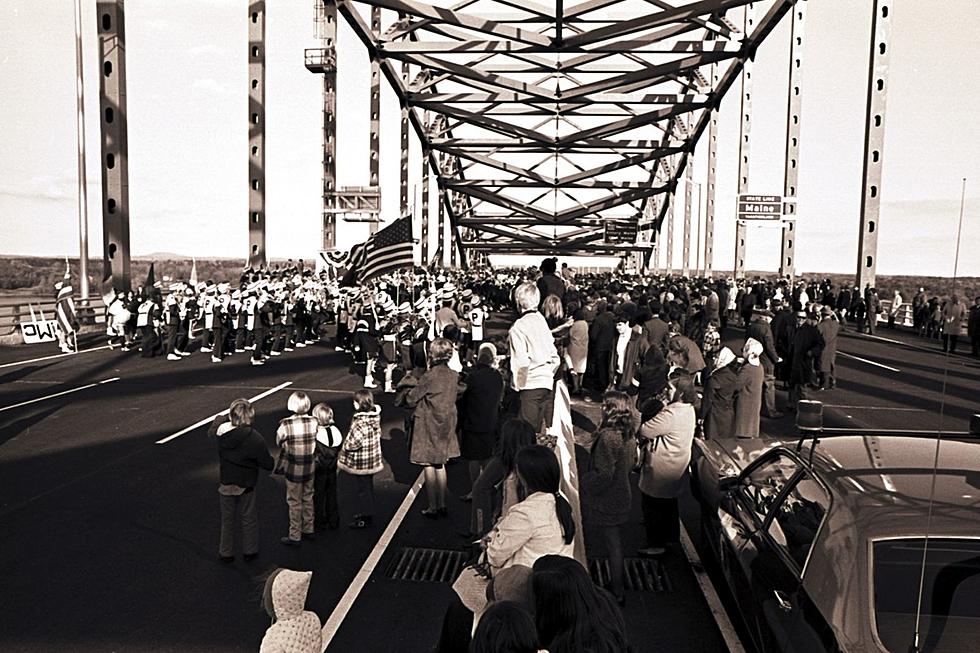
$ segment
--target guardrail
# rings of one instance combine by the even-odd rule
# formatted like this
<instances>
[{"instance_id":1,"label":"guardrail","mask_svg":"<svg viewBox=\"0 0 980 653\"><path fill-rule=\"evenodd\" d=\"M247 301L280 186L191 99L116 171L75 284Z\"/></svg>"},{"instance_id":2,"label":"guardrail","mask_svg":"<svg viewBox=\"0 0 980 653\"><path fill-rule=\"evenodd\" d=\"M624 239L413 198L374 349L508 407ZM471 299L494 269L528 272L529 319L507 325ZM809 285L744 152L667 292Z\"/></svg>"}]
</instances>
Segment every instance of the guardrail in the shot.
<instances>
[{"instance_id":1,"label":"guardrail","mask_svg":"<svg viewBox=\"0 0 980 653\"><path fill-rule=\"evenodd\" d=\"M51 320L55 319L56 298L42 299L31 296L9 296L0 298L0 336L9 335L15 333L22 322L30 322L31 318L30 306L34 309L36 317L40 319L42 314L47 319ZM100 297L94 297L89 300L88 308L81 305L80 300L76 299L76 311L82 323L90 322L104 323L104 305Z\"/></svg>"},{"instance_id":2,"label":"guardrail","mask_svg":"<svg viewBox=\"0 0 980 653\"><path fill-rule=\"evenodd\" d=\"M914 324L912 303L903 302L900 306L895 321L896 325L913 328ZM877 317L877 321L887 323L892 304L892 300L880 300L881 310ZM965 334L968 327L968 317L964 317L961 326Z\"/></svg>"}]
</instances>

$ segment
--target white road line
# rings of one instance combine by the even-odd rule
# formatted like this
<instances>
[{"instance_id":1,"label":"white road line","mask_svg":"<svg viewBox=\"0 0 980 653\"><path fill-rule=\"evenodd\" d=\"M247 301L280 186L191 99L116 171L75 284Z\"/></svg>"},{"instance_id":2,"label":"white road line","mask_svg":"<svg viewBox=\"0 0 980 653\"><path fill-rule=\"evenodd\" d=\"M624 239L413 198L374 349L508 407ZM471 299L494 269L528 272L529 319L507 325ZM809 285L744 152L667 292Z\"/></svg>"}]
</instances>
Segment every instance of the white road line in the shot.
<instances>
[{"instance_id":1,"label":"white road line","mask_svg":"<svg viewBox=\"0 0 980 653\"><path fill-rule=\"evenodd\" d=\"M903 407L875 406L843 405L824 404L824 407L829 408L865 410L886 410L892 412L929 412L924 409Z\"/></svg>"},{"instance_id":2,"label":"white road line","mask_svg":"<svg viewBox=\"0 0 980 653\"><path fill-rule=\"evenodd\" d=\"M226 409L220 412L203 419L179 431L156 442L157 445L165 444L185 434L213 421L218 415L227 415L230 409ZM255 396L248 400L253 403L291 385L293 381L288 381Z\"/></svg>"},{"instance_id":3,"label":"white road line","mask_svg":"<svg viewBox=\"0 0 980 653\"><path fill-rule=\"evenodd\" d=\"M89 384L76 388L41 397L2 408L0 408L0 412L13 409L42 401L92 388L101 385L113 382L118 381L120 377L115 377L105 380Z\"/></svg>"},{"instance_id":4,"label":"white road line","mask_svg":"<svg viewBox=\"0 0 980 653\"><path fill-rule=\"evenodd\" d=\"M856 360L861 362L897 373L902 372L899 369L892 367L870 360L853 355L845 352L839 351L838 354L842 356Z\"/></svg>"},{"instance_id":5,"label":"white road line","mask_svg":"<svg viewBox=\"0 0 980 653\"><path fill-rule=\"evenodd\" d=\"M322 631L322 651L325 651L338 631L360 592L376 568L383 554L390 543L423 484L424 474L420 473L370 554L324 625Z\"/></svg>"},{"instance_id":6,"label":"white road line","mask_svg":"<svg viewBox=\"0 0 980 653\"><path fill-rule=\"evenodd\" d=\"M17 361L0 365L0 369L10 367L22 365L70 356L107 349L109 349L108 345L104 346L96 347L76 352L66 353L26 360L22 361Z\"/></svg>"},{"instance_id":7,"label":"white road line","mask_svg":"<svg viewBox=\"0 0 980 653\"><path fill-rule=\"evenodd\" d=\"M745 650L724 608L709 576L703 566L686 528L682 521L681 526L681 544L688 561L713 616L730 653L745 653Z\"/></svg>"}]
</instances>

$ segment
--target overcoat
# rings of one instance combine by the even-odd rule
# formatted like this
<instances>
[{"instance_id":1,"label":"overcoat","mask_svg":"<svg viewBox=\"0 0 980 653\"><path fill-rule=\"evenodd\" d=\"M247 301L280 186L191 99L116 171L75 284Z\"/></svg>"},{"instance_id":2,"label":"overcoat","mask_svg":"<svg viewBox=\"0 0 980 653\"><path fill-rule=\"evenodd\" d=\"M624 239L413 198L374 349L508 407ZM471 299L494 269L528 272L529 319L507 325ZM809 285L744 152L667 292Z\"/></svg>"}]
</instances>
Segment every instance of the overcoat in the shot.
<instances>
[{"instance_id":1,"label":"overcoat","mask_svg":"<svg viewBox=\"0 0 980 653\"><path fill-rule=\"evenodd\" d=\"M459 388L459 375L442 363L428 370L419 380L417 386L410 391L406 399L408 406L414 408L412 440L410 456L411 463L423 465L434 465L445 464L449 458L454 458L460 456L459 443L456 435L457 419L456 401Z\"/></svg>"},{"instance_id":2,"label":"overcoat","mask_svg":"<svg viewBox=\"0 0 980 653\"><path fill-rule=\"evenodd\" d=\"M735 437L755 438L759 437L761 407L763 398L763 386L765 371L761 365L752 365L747 363L738 371L736 385L737 397L735 407Z\"/></svg>"},{"instance_id":3,"label":"overcoat","mask_svg":"<svg viewBox=\"0 0 980 653\"><path fill-rule=\"evenodd\" d=\"M835 362L837 351L837 343L840 326L838 322L832 318L828 318L821 321L817 326L819 332L823 339L824 345L820 355L819 364L819 370L825 373L834 374Z\"/></svg>"},{"instance_id":4,"label":"overcoat","mask_svg":"<svg viewBox=\"0 0 980 653\"><path fill-rule=\"evenodd\" d=\"M956 302L948 301L943 309L942 313L944 326L943 329L944 334L952 336L958 336L963 335L962 322L965 316L965 305L961 302Z\"/></svg>"},{"instance_id":5,"label":"overcoat","mask_svg":"<svg viewBox=\"0 0 980 653\"><path fill-rule=\"evenodd\" d=\"M731 364L711 373L705 384L701 410L704 438L709 439L732 438L735 434L735 397L738 381L737 373Z\"/></svg>"}]
</instances>

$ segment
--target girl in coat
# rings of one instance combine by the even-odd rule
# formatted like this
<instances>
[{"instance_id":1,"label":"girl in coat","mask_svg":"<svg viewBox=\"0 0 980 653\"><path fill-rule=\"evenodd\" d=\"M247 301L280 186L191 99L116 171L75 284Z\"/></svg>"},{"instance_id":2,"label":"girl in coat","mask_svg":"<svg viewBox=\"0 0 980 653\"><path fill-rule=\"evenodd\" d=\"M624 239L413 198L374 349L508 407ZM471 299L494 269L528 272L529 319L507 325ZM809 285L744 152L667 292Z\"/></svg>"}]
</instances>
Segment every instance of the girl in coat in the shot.
<instances>
[{"instance_id":1,"label":"girl in coat","mask_svg":"<svg viewBox=\"0 0 980 653\"><path fill-rule=\"evenodd\" d=\"M313 572L276 568L267 579L263 593L263 604L267 613L273 621L262 640L259 653L320 653L322 649L322 632L319 618L314 612L304 610L308 591Z\"/></svg>"},{"instance_id":2,"label":"girl in coat","mask_svg":"<svg viewBox=\"0 0 980 653\"><path fill-rule=\"evenodd\" d=\"M559 492L560 478L560 467L555 452L542 445L533 445L519 450L516 459L517 475L526 492L526 498L509 509L485 540L487 559L495 576L500 570L516 565L532 566L539 557L550 554L572 556L575 527L570 504Z\"/></svg>"},{"instance_id":3,"label":"girl in coat","mask_svg":"<svg viewBox=\"0 0 980 653\"><path fill-rule=\"evenodd\" d=\"M423 466L424 480L429 506L421 512L424 516L434 518L447 516L445 502L447 490L446 461L460 455L458 440L456 436L457 414L456 402L459 384L459 375L447 366L455 351L451 342L443 338L437 338L430 345L428 351L429 369L407 395L406 402L409 407L414 408L412 437L410 457L411 462Z\"/></svg>"},{"instance_id":4,"label":"girl in coat","mask_svg":"<svg viewBox=\"0 0 980 653\"><path fill-rule=\"evenodd\" d=\"M719 352L715 360L714 368L706 380L701 410L701 417L703 421L703 435L705 439L713 439L732 438L735 433L735 397L738 381L737 373L734 365L736 358L734 354L728 347L724 347Z\"/></svg>"},{"instance_id":5,"label":"girl in coat","mask_svg":"<svg viewBox=\"0 0 980 653\"><path fill-rule=\"evenodd\" d=\"M608 556L611 580L611 590L619 603L625 601L624 575L624 564L621 528L629 519L631 496L629 475L634 466L635 448L634 434L635 430L630 398L624 392L612 391L605 394L602 407L602 420L591 449L591 466L580 476L580 485L584 522L601 532Z\"/></svg>"},{"instance_id":6,"label":"girl in coat","mask_svg":"<svg viewBox=\"0 0 980 653\"><path fill-rule=\"evenodd\" d=\"M381 437L380 407L375 405L371 390L363 389L353 393L354 412L349 432L343 442L337 464L338 468L352 476L356 483L358 499L358 511L349 524L349 528L358 529L366 528L372 524L374 507L374 495L373 476L384 468L380 441Z\"/></svg>"},{"instance_id":7,"label":"girl in coat","mask_svg":"<svg viewBox=\"0 0 980 653\"><path fill-rule=\"evenodd\" d=\"M679 525L678 498L683 486L683 479L690 461L696 424L696 408L697 396L691 375L674 373L668 380L671 402L640 425L639 436L644 452L640 475L639 486L648 546L638 551L643 556L659 556L666 553L667 546L679 542Z\"/></svg>"},{"instance_id":8,"label":"girl in coat","mask_svg":"<svg viewBox=\"0 0 980 653\"><path fill-rule=\"evenodd\" d=\"M736 387L737 397L735 407L735 436L741 438L759 438L761 408L763 395L764 371L759 361L764 347L759 341L749 337L743 348L744 363L738 372Z\"/></svg>"}]
</instances>

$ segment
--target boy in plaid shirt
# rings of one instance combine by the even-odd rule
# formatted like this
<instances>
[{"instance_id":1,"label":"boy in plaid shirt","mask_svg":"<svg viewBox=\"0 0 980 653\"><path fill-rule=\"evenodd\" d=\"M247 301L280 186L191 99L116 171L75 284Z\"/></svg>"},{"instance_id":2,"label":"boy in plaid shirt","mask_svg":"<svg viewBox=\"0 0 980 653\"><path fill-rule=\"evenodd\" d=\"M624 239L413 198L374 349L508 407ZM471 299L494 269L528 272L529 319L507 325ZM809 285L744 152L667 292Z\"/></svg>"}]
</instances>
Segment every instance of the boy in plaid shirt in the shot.
<instances>
[{"instance_id":1,"label":"boy in plaid shirt","mask_svg":"<svg viewBox=\"0 0 980 653\"><path fill-rule=\"evenodd\" d=\"M289 397L287 406L293 415L281 421L277 433L277 442L282 448L280 455L283 459L284 465L282 469L286 483L286 498L289 514L289 534L280 539L283 544L297 546L302 538L314 540L314 456L317 430L319 425L316 419L309 415L311 404L309 397L303 392L294 392Z\"/></svg>"},{"instance_id":2,"label":"boy in plaid shirt","mask_svg":"<svg viewBox=\"0 0 980 653\"><path fill-rule=\"evenodd\" d=\"M355 478L360 507L349 526L355 529L365 528L371 525L374 506L373 476L384 468L380 441L381 437L380 407L375 405L371 390L364 389L354 392L353 399L355 412L353 416L350 429L342 444L337 467Z\"/></svg>"}]
</instances>

